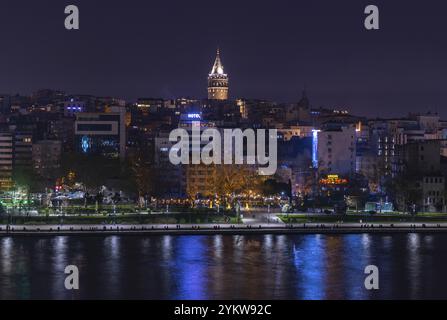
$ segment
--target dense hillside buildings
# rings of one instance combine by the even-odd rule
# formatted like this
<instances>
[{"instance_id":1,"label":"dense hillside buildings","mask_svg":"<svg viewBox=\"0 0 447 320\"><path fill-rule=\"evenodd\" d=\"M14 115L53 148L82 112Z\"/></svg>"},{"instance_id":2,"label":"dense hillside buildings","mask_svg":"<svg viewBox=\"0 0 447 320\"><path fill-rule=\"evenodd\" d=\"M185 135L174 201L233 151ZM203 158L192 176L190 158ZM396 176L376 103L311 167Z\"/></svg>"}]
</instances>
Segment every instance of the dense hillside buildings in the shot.
<instances>
[{"instance_id":1,"label":"dense hillside buildings","mask_svg":"<svg viewBox=\"0 0 447 320\"><path fill-rule=\"evenodd\" d=\"M0 113L3 114L9 114L11 110L11 99L10 95L0 95Z\"/></svg>"},{"instance_id":2,"label":"dense hillside buildings","mask_svg":"<svg viewBox=\"0 0 447 320\"><path fill-rule=\"evenodd\" d=\"M6 190L14 187L14 172L31 168L40 176L48 180L48 187L54 184L54 172L58 172L62 159L73 152L84 155L101 155L111 158L119 158L131 168L134 155L145 158L140 165L152 168L157 187L151 193L160 198L212 197L216 186L216 167L201 164L173 165L169 159L169 153L175 142L168 140L171 130L182 128L190 134L194 126L199 126L201 132L208 128L216 128L221 132L225 129L277 129L278 171L270 179L291 185L292 194L297 197L316 197L322 182L342 181L348 185L352 181L367 181L367 192L373 197L400 202L405 196L395 185L404 178L421 198L405 200L426 211L444 210L447 163L447 123L434 113L412 114L401 118L383 119L369 119L351 114L345 109L312 106L307 90L297 94L296 101L282 102L243 97L233 100L229 99L229 78L223 66L219 50L204 88L205 97L155 97L147 96L127 102L117 97L98 97L86 94L67 94L61 91L48 89L40 90L29 96L0 94L0 189ZM245 174L251 170L234 167ZM199 148L207 143L199 142ZM191 149L198 146L191 143Z\"/></svg>"}]
</instances>

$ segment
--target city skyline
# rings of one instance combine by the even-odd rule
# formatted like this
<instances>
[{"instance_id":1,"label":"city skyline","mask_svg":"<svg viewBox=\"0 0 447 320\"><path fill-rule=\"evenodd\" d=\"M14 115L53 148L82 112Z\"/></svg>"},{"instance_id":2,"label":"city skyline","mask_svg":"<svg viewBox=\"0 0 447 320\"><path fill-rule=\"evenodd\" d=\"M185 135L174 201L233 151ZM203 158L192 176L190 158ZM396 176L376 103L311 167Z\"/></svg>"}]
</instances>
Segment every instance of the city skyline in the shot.
<instances>
[{"instance_id":1,"label":"city skyline","mask_svg":"<svg viewBox=\"0 0 447 320\"><path fill-rule=\"evenodd\" d=\"M293 300L336 300L447 299L445 272L447 261L447 65L447 42L443 31L447 2L291 0L225 1L134 0L125 2L114 0L34 1L2 0L0 10L0 300L155 300L155 309L146 304L145 312L195 318L296 315L302 309Z\"/></svg>"},{"instance_id":2,"label":"city skyline","mask_svg":"<svg viewBox=\"0 0 447 320\"><path fill-rule=\"evenodd\" d=\"M139 3L123 8L114 3L77 1L80 10L81 30L71 32L63 29L63 7L53 1L47 1L48 5L19 2L2 3L1 12L8 12L0 22L0 33L7 45L0 55L0 92L28 94L40 88L56 88L68 92L121 97L130 101L145 96L172 98L188 96L198 98L206 98L205 82L217 46L225 53L225 69L231 76L230 98L256 98L284 102L299 101L303 87L307 88L314 107L340 108L347 109L352 113L375 117L391 117L412 112L438 112L443 118L447 115L444 109L447 96L443 89L447 67L443 57L447 51L440 24L445 5L440 3L423 6L411 3L405 6L377 1L381 15L381 30L367 31L363 26L365 4L356 2L340 7L327 1L318 1L312 4L283 1L279 6L265 1L253 6L229 2L214 11L205 1L190 5L179 2L143 4ZM100 23L104 17L111 19L111 23ZM18 15L23 18L10 20Z\"/></svg>"}]
</instances>

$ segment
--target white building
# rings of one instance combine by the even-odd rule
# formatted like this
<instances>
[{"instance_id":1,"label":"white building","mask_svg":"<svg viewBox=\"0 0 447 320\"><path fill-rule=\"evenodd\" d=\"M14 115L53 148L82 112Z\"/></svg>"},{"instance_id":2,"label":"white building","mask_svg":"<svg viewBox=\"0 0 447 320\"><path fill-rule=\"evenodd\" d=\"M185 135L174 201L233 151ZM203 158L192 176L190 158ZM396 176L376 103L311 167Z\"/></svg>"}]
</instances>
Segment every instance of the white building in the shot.
<instances>
[{"instance_id":1,"label":"white building","mask_svg":"<svg viewBox=\"0 0 447 320\"><path fill-rule=\"evenodd\" d=\"M11 133L0 133L0 189L4 190L9 189L12 185L13 156L13 137Z\"/></svg>"},{"instance_id":2,"label":"white building","mask_svg":"<svg viewBox=\"0 0 447 320\"><path fill-rule=\"evenodd\" d=\"M316 152L316 156L314 155L314 165L318 165L319 171L329 174L349 175L355 172L356 146L356 133L354 125L348 125L337 128L333 128L315 132L313 141L314 145L314 153Z\"/></svg>"}]
</instances>

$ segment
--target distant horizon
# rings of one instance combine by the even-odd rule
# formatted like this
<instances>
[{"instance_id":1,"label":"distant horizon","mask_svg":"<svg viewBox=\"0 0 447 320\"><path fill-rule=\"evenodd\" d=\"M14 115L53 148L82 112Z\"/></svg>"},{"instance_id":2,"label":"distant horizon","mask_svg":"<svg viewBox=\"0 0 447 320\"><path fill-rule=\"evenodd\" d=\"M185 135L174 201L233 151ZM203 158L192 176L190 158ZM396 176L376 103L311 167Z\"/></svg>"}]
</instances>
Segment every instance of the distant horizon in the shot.
<instances>
[{"instance_id":1,"label":"distant horizon","mask_svg":"<svg viewBox=\"0 0 447 320\"><path fill-rule=\"evenodd\" d=\"M90 96L100 98L113 98L123 100L127 103L134 103L138 101L138 99L159 99L168 100L185 99L198 100L202 101L208 99L205 97L200 98L192 96L165 97L154 95L144 95L136 97L128 98L120 96L107 94L81 93L75 93L59 88L50 88L41 88L33 90L29 93L17 92L16 93L0 92L0 95L21 96L31 97L35 93L42 90L62 91L66 96ZM347 110L350 115L365 117L371 119L382 119L405 118L413 114L417 114L424 115L429 114L438 115L442 121L444 117L446 122L447 120L447 114L444 116L438 111L433 109L421 110L413 110L402 113L396 112L395 114L381 115L367 115L357 112L352 109L340 106L336 106L316 105L312 103L314 97L309 92L309 90L305 90L309 99L311 109L321 109ZM235 97L237 98L230 97L227 101L235 101L239 99L268 101L279 104L291 104L298 103L302 96L303 90L295 101L288 101L254 97ZM230 95L231 97L231 90Z\"/></svg>"}]
</instances>

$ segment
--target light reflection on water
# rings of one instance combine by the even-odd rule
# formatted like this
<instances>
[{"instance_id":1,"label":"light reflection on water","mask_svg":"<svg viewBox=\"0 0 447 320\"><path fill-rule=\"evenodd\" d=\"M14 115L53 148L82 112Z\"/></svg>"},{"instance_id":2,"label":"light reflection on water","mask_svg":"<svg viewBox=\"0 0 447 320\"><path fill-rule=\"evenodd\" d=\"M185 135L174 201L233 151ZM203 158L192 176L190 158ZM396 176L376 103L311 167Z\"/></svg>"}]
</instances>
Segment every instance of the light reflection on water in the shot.
<instances>
[{"instance_id":1,"label":"light reflection on water","mask_svg":"<svg viewBox=\"0 0 447 320\"><path fill-rule=\"evenodd\" d=\"M414 234L390 235L248 235L121 237L117 236L101 237L0 238L0 299L134 299L370 299L447 298L447 281L443 275L447 264L447 235L437 234L432 235ZM76 264L80 271L80 290L75 293L64 289L64 267ZM365 267L370 264L377 265L380 271L380 290L372 292L364 289Z\"/></svg>"}]
</instances>

